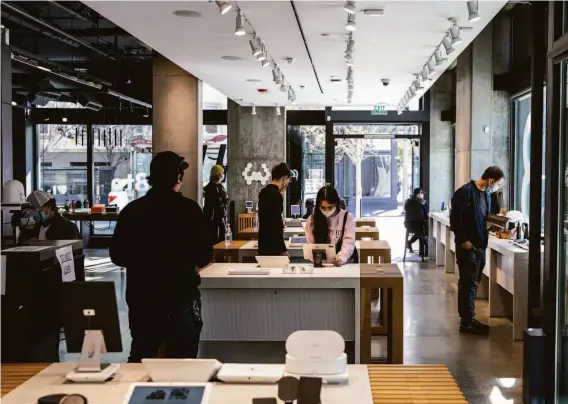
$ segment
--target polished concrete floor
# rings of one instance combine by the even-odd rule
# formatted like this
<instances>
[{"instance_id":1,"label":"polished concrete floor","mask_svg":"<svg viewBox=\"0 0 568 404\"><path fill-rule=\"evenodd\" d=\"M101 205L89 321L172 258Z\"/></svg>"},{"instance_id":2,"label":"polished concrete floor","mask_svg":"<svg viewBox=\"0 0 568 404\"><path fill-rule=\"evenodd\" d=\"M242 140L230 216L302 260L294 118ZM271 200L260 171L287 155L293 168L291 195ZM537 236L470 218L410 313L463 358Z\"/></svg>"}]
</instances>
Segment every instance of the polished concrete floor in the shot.
<instances>
[{"instance_id":1,"label":"polished concrete floor","mask_svg":"<svg viewBox=\"0 0 568 404\"><path fill-rule=\"evenodd\" d=\"M522 342L513 342L511 322L507 319L488 318L487 300L477 300L478 319L491 325L491 333L488 337L459 334L458 330L457 301L457 288L453 275L447 275L442 267L436 267L432 261L421 263L418 257L410 256L405 263L399 262L405 273L405 319L404 364L444 364L449 368L468 401L475 404L487 403L496 404L521 403L522 386ZM105 250L88 251L87 270L87 279L93 281L111 280L115 282L119 307L123 342L123 354L109 354L108 360L119 362L127 360L130 344L130 337L128 328L127 307L124 301L125 273L108 262L108 254ZM393 261L401 261L405 236L401 218L379 218L379 229L390 229L381 233L381 238L390 241ZM373 356L385 356L385 340L379 336L373 342ZM77 354L67 354L64 341L61 346L62 360L77 360Z\"/></svg>"}]
</instances>

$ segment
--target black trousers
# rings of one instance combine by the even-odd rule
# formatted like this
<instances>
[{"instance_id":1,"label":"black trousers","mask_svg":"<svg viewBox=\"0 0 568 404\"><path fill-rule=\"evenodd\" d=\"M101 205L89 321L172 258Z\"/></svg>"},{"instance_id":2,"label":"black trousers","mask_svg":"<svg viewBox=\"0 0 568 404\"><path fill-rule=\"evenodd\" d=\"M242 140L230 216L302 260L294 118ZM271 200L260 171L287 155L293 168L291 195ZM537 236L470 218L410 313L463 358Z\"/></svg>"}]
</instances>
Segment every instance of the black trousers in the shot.
<instances>
[{"instance_id":1,"label":"black trousers","mask_svg":"<svg viewBox=\"0 0 568 404\"><path fill-rule=\"evenodd\" d=\"M226 233L226 227L224 222L219 223L211 222L209 223L211 234L212 240L214 245L222 241L224 241Z\"/></svg>"},{"instance_id":2,"label":"black trousers","mask_svg":"<svg viewBox=\"0 0 568 404\"><path fill-rule=\"evenodd\" d=\"M471 323L475 316L475 303L478 285L481 279L482 272L485 265L486 257L485 249L478 248L474 249L463 249L460 244L456 244L456 255L459 272L458 291L458 310L462 323L467 324Z\"/></svg>"},{"instance_id":3,"label":"black trousers","mask_svg":"<svg viewBox=\"0 0 568 404\"><path fill-rule=\"evenodd\" d=\"M407 243L412 244L418 240L422 242L425 247L427 246L428 222L426 221L406 221L405 224L406 229L411 233L413 233L413 235Z\"/></svg>"},{"instance_id":4,"label":"black trousers","mask_svg":"<svg viewBox=\"0 0 568 404\"><path fill-rule=\"evenodd\" d=\"M153 310L143 307L129 307L129 322L132 339L130 355L128 362L133 363L139 363L144 358L156 358L159 352L161 357L168 358L197 358L201 331L203 325L201 317L201 302L198 298L193 304L186 308L171 311Z\"/></svg>"}]
</instances>

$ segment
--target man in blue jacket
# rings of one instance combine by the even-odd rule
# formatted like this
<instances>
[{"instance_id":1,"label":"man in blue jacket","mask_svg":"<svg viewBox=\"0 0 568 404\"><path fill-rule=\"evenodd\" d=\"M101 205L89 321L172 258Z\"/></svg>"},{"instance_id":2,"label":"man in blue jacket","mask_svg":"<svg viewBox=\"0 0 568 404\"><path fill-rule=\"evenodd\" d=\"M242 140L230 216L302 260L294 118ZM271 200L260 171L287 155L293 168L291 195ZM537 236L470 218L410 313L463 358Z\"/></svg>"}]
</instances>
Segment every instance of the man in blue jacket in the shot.
<instances>
[{"instance_id":1,"label":"man in blue jacket","mask_svg":"<svg viewBox=\"0 0 568 404\"><path fill-rule=\"evenodd\" d=\"M460 333L483 334L489 333L489 327L475 319L475 304L477 289L485 263L485 252L488 242L487 217L491 210L491 199L490 194L502 181L504 177L503 171L497 165L487 168L480 179L467 183L456 191L453 197L450 218L451 228L455 236L457 265L459 270L458 295L458 309L461 320L460 325Z\"/></svg>"}]
</instances>

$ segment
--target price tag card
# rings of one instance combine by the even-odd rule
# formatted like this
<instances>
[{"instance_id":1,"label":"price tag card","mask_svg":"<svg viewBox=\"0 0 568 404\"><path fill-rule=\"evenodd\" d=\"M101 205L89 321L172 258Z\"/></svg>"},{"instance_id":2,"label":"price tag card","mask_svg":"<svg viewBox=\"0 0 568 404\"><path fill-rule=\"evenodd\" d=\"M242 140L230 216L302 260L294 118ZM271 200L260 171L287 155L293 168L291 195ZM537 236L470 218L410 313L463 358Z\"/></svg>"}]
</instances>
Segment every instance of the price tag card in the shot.
<instances>
[{"instance_id":1,"label":"price tag card","mask_svg":"<svg viewBox=\"0 0 568 404\"><path fill-rule=\"evenodd\" d=\"M62 276L62 282L68 282L75 281L76 277L75 276L74 259L73 255L72 246L70 245L57 249L55 253L59 262L61 266Z\"/></svg>"}]
</instances>

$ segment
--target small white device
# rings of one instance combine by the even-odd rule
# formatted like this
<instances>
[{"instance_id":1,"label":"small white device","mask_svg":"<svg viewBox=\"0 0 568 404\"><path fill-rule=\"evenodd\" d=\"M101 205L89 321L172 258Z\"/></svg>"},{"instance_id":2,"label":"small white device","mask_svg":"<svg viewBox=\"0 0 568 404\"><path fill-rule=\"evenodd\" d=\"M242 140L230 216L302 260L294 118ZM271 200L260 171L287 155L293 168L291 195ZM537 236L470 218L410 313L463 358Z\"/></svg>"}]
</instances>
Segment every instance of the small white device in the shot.
<instances>
[{"instance_id":1,"label":"small white device","mask_svg":"<svg viewBox=\"0 0 568 404\"><path fill-rule=\"evenodd\" d=\"M289 242L290 247L299 247L307 243L307 241L306 237L297 237L293 236L295 237L290 237Z\"/></svg>"},{"instance_id":2,"label":"small white device","mask_svg":"<svg viewBox=\"0 0 568 404\"><path fill-rule=\"evenodd\" d=\"M283 267L291 262L288 256L255 256L256 260L261 268L285 268Z\"/></svg>"},{"instance_id":3,"label":"small white device","mask_svg":"<svg viewBox=\"0 0 568 404\"><path fill-rule=\"evenodd\" d=\"M172 403L189 404L208 404L211 393L212 385L209 383L132 383L122 404Z\"/></svg>"},{"instance_id":4,"label":"small white device","mask_svg":"<svg viewBox=\"0 0 568 404\"><path fill-rule=\"evenodd\" d=\"M255 364L224 364L217 375L218 379L228 383L276 383L283 377L284 369L284 365L271 365L265 364L261 365Z\"/></svg>"},{"instance_id":5,"label":"small white device","mask_svg":"<svg viewBox=\"0 0 568 404\"><path fill-rule=\"evenodd\" d=\"M313 250L325 250L326 256L326 262L332 261L336 256L336 252L335 245L331 244L303 244L304 259L306 260L313 261Z\"/></svg>"},{"instance_id":6,"label":"small white device","mask_svg":"<svg viewBox=\"0 0 568 404\"><path fill-rule=\"evenodd\" d=\"M246 209L248 214L252 213L252 210L254 206L253 201L246 201L245 204Z\"/></svg>"},{"instance_id":7,"label":"small white device","mask_svg":"<svg viewBox=\"0 0 568 404\"><path fill-rule=\"evenodd\" d=\"M297 266L293 265L285 265L282 270L282 273L285 274L297 274Z\"/></svg>"},{"instance_id":8,"label":"small white device","mask_svg":"<svg viewBox=\"0 0 568 404\"><path fill-rule=\"evenodd\" d=\"M222 367L222 363L214 359L175 359L145 358L142 362L151 379L154 383L159 382L176 382L181 383L185 382L198 383L207 383L215 373Z\"/></svg>"},{"instance_id":9,"label":"small white device","mask_svg":"<svg viewBox=\"0 0 568 404\"><path fill-rule=\"evenodd\" d=\"M269 269L257 268L236 268L234 269L230 269L228 272L229 275L270 275L270 271Z\"/></svg>"},{"instance_id":10,"label":"small white device","mask_svg":"<svg viewBox=\"0 0 568 404\"><path fill-rule=\"evenodd\" d=\"M348 380L347 356L344 351L345 349L345 342L342 336L334 331L298 331L291 334L286 341L286 347L287 353L286 357L285 374L297 377L304 376L321 377L326 383L340 383Z\"/></svg>"},{"instance_id":11,"label":"small white device","mask_svg":"<svg viewBox=\"0 0 568 404\"><path fill-rule=\"evenodd\" d=\"M300 205L291 205L291 215L294 217L296 217L300 215Z\"/></svg>"},{"instance_id":12,"label":"small white device","mask_svg":"<svg viewBox=\"0 0 568 404\"><path fill-rule=\"evenodd\" d=\"M314 269L313 265L299 265L298 268L299 274L312 274L314 273Z\"/></svg>"}]
</instances>

